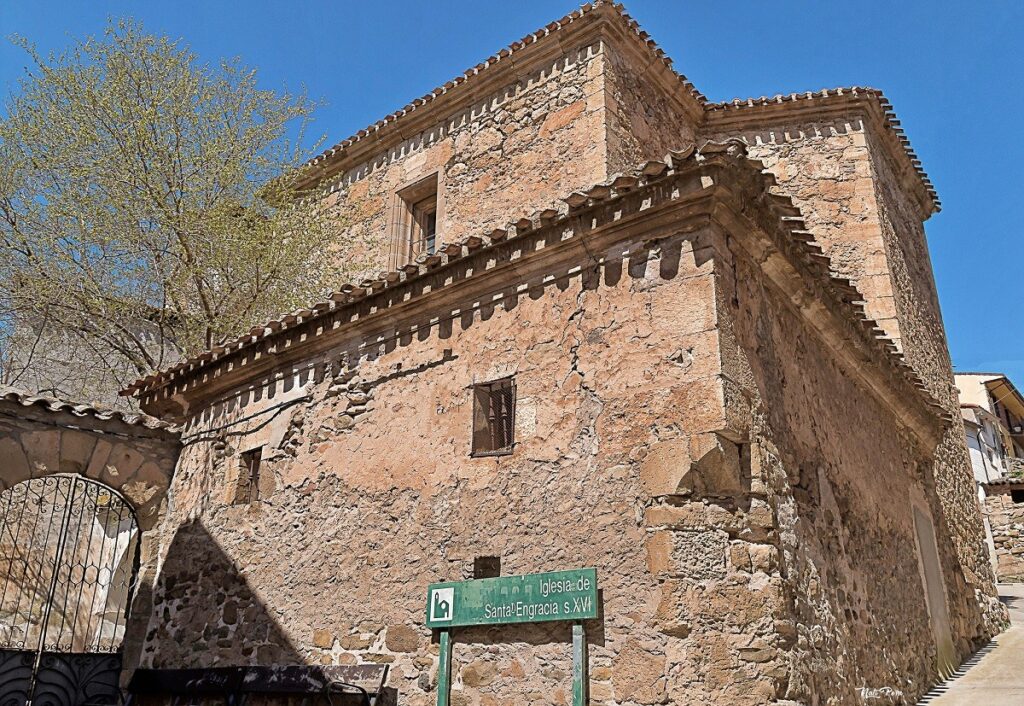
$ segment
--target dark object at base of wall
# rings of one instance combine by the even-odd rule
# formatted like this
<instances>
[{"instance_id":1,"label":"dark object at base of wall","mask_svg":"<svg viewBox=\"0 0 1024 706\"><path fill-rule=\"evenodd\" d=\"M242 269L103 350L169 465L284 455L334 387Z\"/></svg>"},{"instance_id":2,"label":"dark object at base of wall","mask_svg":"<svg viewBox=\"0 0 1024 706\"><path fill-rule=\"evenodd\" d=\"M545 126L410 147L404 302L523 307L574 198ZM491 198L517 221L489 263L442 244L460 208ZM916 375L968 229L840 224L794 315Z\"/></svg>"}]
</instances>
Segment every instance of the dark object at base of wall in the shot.
<instances>
[{"instance_id":1,"label":"dark object at base of wall","mask_svg":"<svg viewBox=\"0 0 1024 706\"><path fill-rule=\"evenodd\" d=\"M38 670L35 666L36 653L32 651L0 650L0 704L20 706L28 702L30 691L32 703L42 706L115 706L121 702L118 682L121 665L121 655L117 653L66 653L44 652L39 660Z\"/></svg>"},{"instance_id":2,"label":"dark object at base of wall","mask_svg":"<svg viewBox=\"0 0 1024 706\"><path fill-rule=\"evenodd\" d=\"M176 697L172 703L190 703L194 697L222 697L226 706L236 706L250 701L253 696L286 696L290 695L321 696L322 702L336 706L360 705L365 706L377 706L388 671L387 665L341 666L226 667L203 669L140 669L135 671L128 688L130 704L138 696L157 696Z\"/></svg>"}]
</instances>

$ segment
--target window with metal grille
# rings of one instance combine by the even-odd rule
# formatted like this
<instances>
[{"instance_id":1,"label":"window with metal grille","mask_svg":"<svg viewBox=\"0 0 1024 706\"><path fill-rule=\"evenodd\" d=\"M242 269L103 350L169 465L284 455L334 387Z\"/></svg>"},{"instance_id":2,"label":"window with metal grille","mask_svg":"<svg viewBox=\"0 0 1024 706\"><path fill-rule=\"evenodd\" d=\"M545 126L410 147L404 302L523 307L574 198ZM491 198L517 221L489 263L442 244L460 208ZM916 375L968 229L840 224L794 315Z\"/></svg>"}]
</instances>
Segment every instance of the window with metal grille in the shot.
<instances>
[{"instance_id":1,"label":"window with metal grille","mask_svg":"<svg viewBox=\"0 0 1024 706\"><path fill-rule=\"evenodd\" d=\"M237 489L234 502L238 504L250 504L258 502L260 498L259 485L259 479L262 451L262 447L241 453Z\"/></svg>"},{"instance_id":2,"label":"window with metal grille","mask_svg":"<svg viewBox=\"0 0 1024 706\"><path fill-rule=\"evenodd\" d=\"M473 387L474 397L472 455L480 456L510 454L513 450L514 438L516 391L513 377L477 385Z\"/></svg>"}]
</instances>

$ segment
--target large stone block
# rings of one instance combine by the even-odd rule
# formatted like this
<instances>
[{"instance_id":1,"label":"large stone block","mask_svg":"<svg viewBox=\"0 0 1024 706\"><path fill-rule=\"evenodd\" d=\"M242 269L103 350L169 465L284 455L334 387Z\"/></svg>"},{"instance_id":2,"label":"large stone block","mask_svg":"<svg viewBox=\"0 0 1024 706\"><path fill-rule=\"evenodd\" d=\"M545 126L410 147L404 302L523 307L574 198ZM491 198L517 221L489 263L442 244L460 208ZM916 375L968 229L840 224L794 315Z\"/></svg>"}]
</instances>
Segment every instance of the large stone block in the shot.
<instances>
[{"instance_id":1,"label":"large stone block","mask_svg":"<svg viewBox=\"0 0 1024 706\"><path fill-rule=\"evenodd\" d=\"M60 472L60 441L61 431L57 429L46 429L42 430L25 432L21 436L21 446L24 450L29 460L33 475L41 475Z\"/></svg>"},{"instance_id":2,"label":"large stone block","mask_svg":"<svg viewBox=\"0 0 1024 706\"><path fill-rule=\"evenodd\" d=\"M694 472L687 478L687 485L696 493L709 496L730 496L742 492L743 488L741 475L739 451L737 444L717 433L711 433L692 436L690 443L690 455L694 460Z\"/></svg>"},{"instance_id":3,"label":"large stone block","mask_svg":"<svg viewBox=\"0 0 1024 706\"><path fill-rule=\"evenodd\" d=\"M396 624L388 627L385 636L385 643L387 648L394 652L416 652L419 648L422 638L419 630L412 626L404 624Z\"/></svg>"},{"instance_id":4,"label":"large stone block","mask_svg":"<svg viewBox=\"0 0 1024 706\"><path fill-rule=\"evenodd\" d=\"M31 477L29 462L18 440L11 437L0 437L0 459L3 459L3 466L0 470L0 478L6 487Z\"/></svg>"},{"instance_id":5,"label":"large stone block","mask_svg":"<svg viewBox=\"0 0 1024 706\"><path fill-rule=\"evenodd\" d=\"M654 575L659 575L688 578L697 581L720 578L724 578L726 570L726 558L729 540L725 532L713 529L700 531L668 530L657 531L649 535L646 543L648 560L648 568Z\"/></svg>"},{"instance_id":6,"label":"large stone block","mask_svg":"<svg viewBox=\"0 0 1024 706\"><path fill-rule=\"evenodd\" d=\"M471 687L479 687L489 685L497 676L497 671L493 662L484 660L475 660L461 669L461 676L464 685Z\"/></svg>"},{"instance_id":7,"label":"large stone block","mask_svg":"<svg viewBox=\"0 0 1024 706\"><path fill-rule=\"evenodd\" d=\"M735 630L765 634L772 633L775 619L786 615L781 580L775 578L744 583L716 582L703 584L687 579L669 579L662 584L661 600L656 612L656 619L661 630L670 634L698 630L717 632L727 632Z\"/></svg>"},{"instance_id":8,"label":"large stone block","mask_svg":"<svg viewBox=\"0 0 1024 706\"><path fill-rule=\"evenodd\" d=\"M729 542L727 533L717 530L708 530L699 532L683 531L673 532L672 560L672 573L679 576L700 580L724 578L727 547Z\"/></svg>"},{"instance_id":9,"label":"large stone block","mask_svg":"<svg viewBox=\"0 0 1024 706\"><path fill-rule=\"evenodd\" d=\"M85 471L89 464L93 450L98 440L98 435L72 430L63 430L61 437L61 452L60 467L61 472L67 472L80 473Z\"/></svg>"},{"instance_id":10,"label":"large stone block","mask_svg":"<svg viewBox=\"0 0 1024 706\"><path fill-rule=\"evenodd\" d=\"M672 568L672 560L673 540L671 531L664 530L652 533L648 536L645 543L647 555L647 569L654 575L668 574Z\"/></svg>"},{"instance_id":11,"label":"large stone block","mask_svg":"<svg viewBox=\"0 0 1024 706\"><path fill-rule=\"evenodd\" d=\"M666 656L654 653L644 648L637 640L628 640L612 660L612 685L614 697L618 702L642 704L660 704L667 702L666 681Z\"/></svg>"},{"instance_id":12,"label":"large stone block","mask_svg":"<svg viewBox=\"0 0 1024 706\"><path fill-rule=\"evenodd\" d=\"M640 468L640 478L648 494L655 497L680 493L683 489L683 480L691 468L689 453L689 439L684 437L660 442L649 447L647 455L642 462Z\"/></svg>"},{"instance_id":13,"label":"large stone block","mask_svg":"<svg viewBox=\"0 0 1024 706\"><path fill-rule=\"evenodd\" d=\"M743 490L740 468L739 450L735 443L714 432L685 438L672 439L653 444L640 466L641 479L647 492L654 496L698 494L702 496L721 497L735 495Z\"/></svg>"}]
</instances>

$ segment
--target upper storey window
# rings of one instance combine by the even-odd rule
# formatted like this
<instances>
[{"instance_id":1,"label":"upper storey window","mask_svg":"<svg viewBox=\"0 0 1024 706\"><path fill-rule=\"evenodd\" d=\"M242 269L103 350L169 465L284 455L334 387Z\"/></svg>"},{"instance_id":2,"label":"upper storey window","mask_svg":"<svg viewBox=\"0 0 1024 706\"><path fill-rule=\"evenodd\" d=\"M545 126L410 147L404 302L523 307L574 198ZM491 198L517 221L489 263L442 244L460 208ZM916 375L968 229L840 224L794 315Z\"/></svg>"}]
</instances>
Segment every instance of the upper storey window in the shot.
<instances>
[{"instance_id":1,"label":"upper storey window","mask_svg":"<svg viewBox=\"0 0 1024 706\"><path fill-rule=\"evenodd\" d=\"M436 193L413 206L413 223L410 232L413 253L421 253L434 254L436 245L437 200Z\"/></svg>"},{"instance_id":2,"label":"upper storey window","mask_svg":"<svg viewBox=\"0 0 1024 706\"><path fill-rule=\"evenodd\" d=\"M398 267L413 261L422 254L432 255L437 251L438 243L437 223L438 219L438 200L437 175L435 174L397 192L394 204L391 238L391 267Z\"/></svg>"}]
</instances>

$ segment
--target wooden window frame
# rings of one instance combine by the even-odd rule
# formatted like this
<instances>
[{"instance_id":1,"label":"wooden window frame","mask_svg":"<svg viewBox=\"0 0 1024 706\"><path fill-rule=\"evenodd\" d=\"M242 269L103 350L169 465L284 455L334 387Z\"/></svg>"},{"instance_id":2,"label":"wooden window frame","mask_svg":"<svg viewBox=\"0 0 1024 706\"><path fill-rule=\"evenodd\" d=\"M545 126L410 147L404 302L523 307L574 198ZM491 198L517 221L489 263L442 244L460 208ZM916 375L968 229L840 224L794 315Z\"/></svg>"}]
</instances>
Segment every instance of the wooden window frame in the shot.
<instances>
[{"instance_id":1,"label":"wooden window frame","mask_svg":"<svg viewBox=\"0 0 1024 706\"><path fill-rule=\"evenodd\" d=\"M441 220L440 173L435 172L412 183L396 191L393 197L390 230L390 248L389 265L393 270L416 260L418 256L427 251L427 240L424 236L430 216L434 217L433 254L439 251L440 245L438 226Z\"/></svg>"},{"instance_id":2,"label":"wooden window frame","mask_svg":"<svg viewBox=\"0 0 1024 706\"><path fill-rule=\"evenodd\" d=\"M436 228L437 212L437 199L436 192L411 206L412 217L408 234L411 255L414 257L424 252L428 254L435 254L437 250L437 232ZM433 232L428 233L431 216L433 216Z\"/></svg>"},{"instance_id":3,"label":"wooden window frame","mask_svg":"<svg viewBox=\"0 0 1024 706\"><path fill-rule=\"evenodd\" d=\"M473 402L472 409L471 446L470 456L475 458L503 456L511 455L515 448L515 436L517 397L517 390L514 375L486 382L472 385ZM497 447L494 438L494 411L493 404L497 391L508 389L506 401L509 407L506 413L508 437L504 446ZM483 443L488 440L492 443Z\"/></svg>"}]
</instances>

